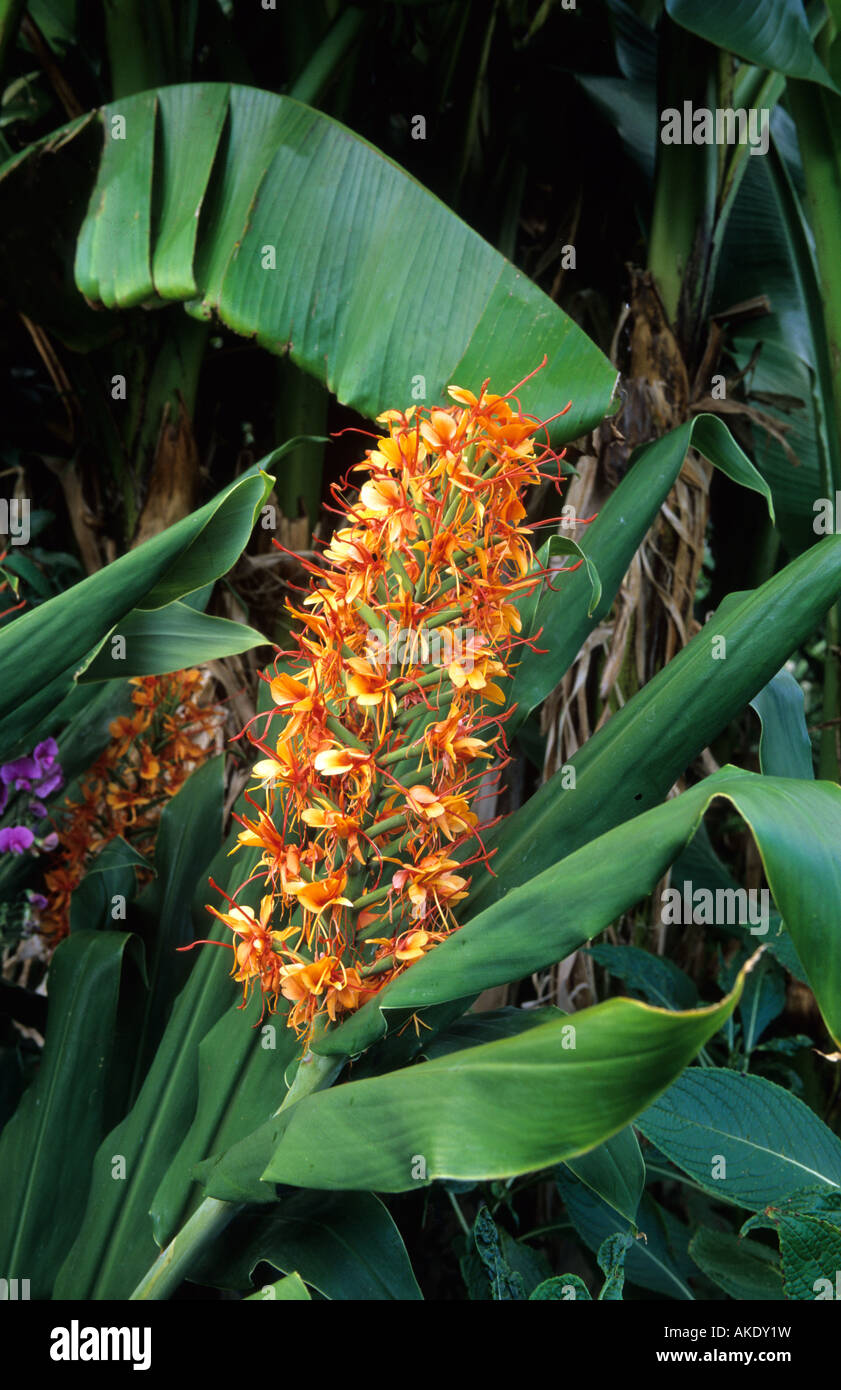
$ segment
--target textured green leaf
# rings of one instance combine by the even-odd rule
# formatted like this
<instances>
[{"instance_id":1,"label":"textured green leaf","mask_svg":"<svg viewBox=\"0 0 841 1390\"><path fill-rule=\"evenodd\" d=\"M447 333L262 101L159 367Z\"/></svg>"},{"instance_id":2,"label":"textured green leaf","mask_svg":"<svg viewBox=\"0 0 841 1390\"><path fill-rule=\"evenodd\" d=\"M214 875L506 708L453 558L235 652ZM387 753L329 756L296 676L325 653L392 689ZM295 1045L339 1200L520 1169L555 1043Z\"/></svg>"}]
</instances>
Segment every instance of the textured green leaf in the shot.
<instances>
[{"instance_id":1,"label":"textured green leaf","mask_svg":"<svg viewBox=\"0 0 841 1390\"><path fill-rule=\"evenodd\" d=\"M773 1251L755 1241L740 1239L728 1233L701 1226L690 1241L689 1252L692 1258L706 1276L733 1299L750 1301L757 1300L784 1301L783 1283L778 1260Z\"/></svg>"},{"instance_id":2,"label":"textured green leaf","mask_svg":"<svg viewBox=\"0 0 841 1390\"><path fill-rule=\"evenodd\" d=\"M589 953L596 962L639 994L650 1003L666 1008L691 1008L697 1004L698 996L696 987L689 977L667 957L657 956L638 947L603 944L590 948Z\"/></svg>"},{"instance_id":3,"label":"textured green leaf","mask_svg":"<svg viewBox=\"0 0 841 1390\"><path fill-rule=\"evenodd\" d=\"M728 1070L707 1067L687 1071L664 1095L634 1121L637 1128L668 1157L708 1191L755 1210L778 1201L797 1189L812 1184L841 1189L841 1142L804 1103L767 1079ZM721 1158L725 1159L726 1171L716 1178Z\"/></svg>"},{"instance_id":4,"label":"textured green leaf","mask_svg":"<svg viewBox=\"0 0 841 1390\"><path fill-rule=\"evenodd\" d=\"M529 1301L593 1301L589 1291L581 1278L573 1273L559 1276L554 1276L540 1284L529 1297Z\"/></svg>"},{"instance_id":5,"label":"textured green leaf","mask_svg":"<svg viewBox=\"0 0 841 1390\"><path fill-rule=\"evenodd\" d=\"M798 1301L837 1299L841 1283L841 1193L818 1189L808 1189L792 1194L782 1202L768 1205L762 1215L751 1219L745 1225L744 1230L765 1226L776 1230L779 1237L785 1296Z\"/></svg>"},{"instance_id":6,"label":"textured green leaf","mask_svg":"<svg viewBox=\"0 0 841 1390\"><path fill-rule=\"evenodd\" d=\"M625 1233L618 1233L606 1238L600 1247L597 1256L597 1262L606 1278L598 1296L599 1301L622 1301L625 1276L625 1261L629 1246L633 1246L633 1236Z\"/></svg>"},{"instance_id":7,"label":"textured green leaf","mask_svg":"<svg viewBox=\"0 0 841 1390\"><path fill-rule=\"evenodd\" d=\"M527 1297L523 1277L509 1266L503 1255L498 1231L487 1207L483 1202L479 1209L473 1226L473 1241L480 1260L485 1270L490 1284L491 1298L495 1301L522 1301Z\"/></svg>"}]
</instances>

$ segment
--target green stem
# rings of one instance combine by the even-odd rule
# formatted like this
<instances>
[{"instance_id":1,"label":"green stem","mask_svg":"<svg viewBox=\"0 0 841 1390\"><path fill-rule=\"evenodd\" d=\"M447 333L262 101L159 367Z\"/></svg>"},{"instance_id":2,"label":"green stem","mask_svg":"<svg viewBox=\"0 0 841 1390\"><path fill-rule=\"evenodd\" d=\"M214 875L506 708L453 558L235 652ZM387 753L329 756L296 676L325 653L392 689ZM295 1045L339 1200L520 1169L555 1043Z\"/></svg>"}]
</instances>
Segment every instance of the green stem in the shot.
<instances>
[{"instance_id":1,"label":"green stem","mask_svg":"<svg viewBox=\"0 0 841 1390\"><path fill-rule=\"evenodd\" d=\"M366 18L365 11L355 6L348 6L335 22L290 89L289 96L308 105L315 105L337 72L358 36Z\"/></svg>"},{"instance_id":2,"label":"green stem","mask_svg":"<svg viewBox=\"0 0 841 1390\"><path fill-rule=\"evenodd\" d=\"M214 1242L244 1204L227 1202L207 1197L157 1259L131 1295L129 1301L163 1300L173 1294L187 1276L199 1254Z\"/></svg>"},{"instance_id":3,"label":"green stem","mask_svg":"<svg viewBox=\"0 0 841 1390\"><path fill-rule=\"evenodd\" d=\"M245 1203L233 1203L207 1197L160 1255L132 1293L130 1301L163 1300L171 1296L189 1274L200 1254L211 1246L231 1221L244 1207ZM309 1051L302 1058L292 1084L276 1114L306 1095L330 1085L339 1073L347 1060L345 1056L320 1056Z\"/></svg>"}]
</instances>

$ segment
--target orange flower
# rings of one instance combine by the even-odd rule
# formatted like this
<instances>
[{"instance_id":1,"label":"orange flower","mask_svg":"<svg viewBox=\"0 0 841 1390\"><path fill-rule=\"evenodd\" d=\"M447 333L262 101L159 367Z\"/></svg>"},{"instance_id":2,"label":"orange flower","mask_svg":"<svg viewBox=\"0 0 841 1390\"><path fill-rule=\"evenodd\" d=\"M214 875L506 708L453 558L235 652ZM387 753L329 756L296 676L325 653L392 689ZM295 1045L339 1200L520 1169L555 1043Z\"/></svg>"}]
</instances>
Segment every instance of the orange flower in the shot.
<instances>
[{"instance_id":1,"label":"orange flower","mask_svg":"<svg viewBox=\"0 0 841 1390\"><path fill-rule=\"evenodd\" d=\"M353 907L352 901L342 896L347 880L346 873L334 873L321 880L306 881L302 879L293 879L286 884L286 891L295 897L305 913L313 914L317 921L325 911L340 906Z\"/></svg>"},{"instance_id":2,"label":"orange flower","mask_svg":"<svg viewBox=\"0 0 841 1390\"><path fill-rule=\"evenodd\" d=\"M412 905L412 917L423 917L429 909L431 900L436 906L461 900L467 896L468 880L450 872L459 866L457 861L433 854L421 859L417 864L404 866L397 870L393 876L392 883L395 890L401 892L405 889Z\"/></svg>"},{"instance_id":3,"label":"orange flower","mask_svg":"<svg viewBox=\"0 0 841 1390\"><path fill-rule=\"evenodd\" d=\"M522 623L518 603L543 581L526 521L525 493L545 476L540 464L556 457L534 441L541 422L523 415L512 396L491 394L486 381L479 392L451 387L452 406L385 411L379 418L384 434L351 473L366 473L356 496L345 482L333 486L340 524L316 564L304 559L312 584L298 608L287 602L295 646L281 655L290 668L269 681L274 705L258 745L263 755L253 769L266 803L257 820L243 819L238 843L262 848L260 871L276 905L294 920L261 956L260 985L270 1002L278 991L290 1004L288 1023L306 1038L319 1020L328 1026L383 988L458 927L452 913L471 884L464 865L487 859L474 808L486 762L506 759L504 703ZM297 931L297 945L319 941L316 960L306 960L287 941ZM378 649L389 632L388 659ZM241 968L257 968L252 954Z\"/></svg>"}]
</instances>

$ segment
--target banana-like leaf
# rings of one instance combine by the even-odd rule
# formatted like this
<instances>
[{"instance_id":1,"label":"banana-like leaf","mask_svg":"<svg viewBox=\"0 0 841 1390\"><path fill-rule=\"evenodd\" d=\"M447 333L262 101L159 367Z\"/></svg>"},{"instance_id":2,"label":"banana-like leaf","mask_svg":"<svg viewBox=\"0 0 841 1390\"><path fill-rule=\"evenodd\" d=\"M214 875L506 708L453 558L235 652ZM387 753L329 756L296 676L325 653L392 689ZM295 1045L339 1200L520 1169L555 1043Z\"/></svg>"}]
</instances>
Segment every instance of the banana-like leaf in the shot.
<instances>
[{"instance_id":1,"label":"banana-like leaf","mask_svg":"<svg viewBox=\"0 0 841 1390\"><path fill-rule=\"evenodd\" d=\"M571 410L551 428L555 441L575 438L605 416L617 373L585 334L549 298L400 167L342 125L290 98L226 83L163 87L120 100L56 133L5 167L8 198L44 169L54 181L57 164L72 160L89 205L77 239L75 283L90 302L114 309L178 299L202 319L216 315L224 323L324 380L340 400L370 416L413 399L437 400L450 381L476 388L489 376L496 391L507 391L548 357L548 365L521 393L524 408L547 419L572 402ZM25 295L35 277L20 277L8 292ZM48 320L51 305L42 297L34 317ZM72 316L72 305L61 303L64 320Z\"/></svg>"},{"instance_id":2,"label":"banana-like leaf","mask_svg":"<svg viewBox=\"0 0 841 1390\"><path fill-rule=\"evenodd\" d=\"M730 479L764 496L773 519L773 505L770 489L719 418L703 413L658 440L635 451L628 472L581 537L580 548L588 566L567 576L558 575L524 616L524 631L540 634L536 651L524 647L512 685L511 700L517 707L506 725L510 736L562 678L594 626L608 613L629 565L679 475L689 448L695 448ZM540 562L547 564L554 537L541 549ZM600 580L599 593L594 592L592 569Z\"/></svg>"},{"instance_id":3,"label":"banana-like leaf","mask_svg":"<svg viewBox=\"0 0 841 1390\"><path fill-rule=\"evenodd\" d=\"M518 979L566 957L652 891L662 874L691 840L710 804L720 797L729 801L746 821L756 841L773 896L782 913L827 1024L836 1041L841 1037L841 940L835 926L841 915L841 871L836 850L841 837L841 789L833 783L771 778L726 767L697 786L595 839L486 909L417 962L345 1022L313 1043L319 1053L354 1055L384 1033L388 1009L414 1010L446 1000L472 996L489 987Z\"/></svg>"},{"instance_id":4,"label":"banana-like leaf","mask_svg":"<svg viewBox=\"0 0 841 1390\"><path fill-rule=\"evenodd\" d=\"M683 1014L656 1010L639 1002L618 998L520 1034L369 1080L348 1083L304 1097L245 1142L268 1159L262 1179L304 1187L369 1189L388 1192L407 1191L438 1178L483 1180L523 1173L585 1153L627 1125L644 1106L643 1096L661 1093L730 1015L741 994L743 975L732 992L716 1005ZM206 1188L213 1196L213 1177Z\"/></svg>"},{"instance_id":5,"label":"banana-like leaf","mask_svg":"<svg viewBox=\"0 0 841 1390\"><path fill-rule=\"evenodd\" d=\"M710 42L758 66L815 82L834 90L833 82L814 50L806 17L801 0L764 0L758 5L755 0L666 0L666 9L675 22Z\"/></svg>"},{"instance_id":6,"label":"banana-like leaf","mask_svg":"<svg viewBox=\"0 0 841 1390\"><path fill-rule=\"evenodd\" d=\"M0 1170L4 1174L0 1204L0 1263L8 1278L29 1279L32 1298L47 1299L51 1295L58 1267L77 1234L91 1182L92 1161L108 1121L109 1086L113 1079L116 1019L121 980L130 954L137 956L137 939L119 932L79 931L58 946L51 965L49 1016L43 1059L37 1075L0 1138Z\"/></svg>"}]
</instances>

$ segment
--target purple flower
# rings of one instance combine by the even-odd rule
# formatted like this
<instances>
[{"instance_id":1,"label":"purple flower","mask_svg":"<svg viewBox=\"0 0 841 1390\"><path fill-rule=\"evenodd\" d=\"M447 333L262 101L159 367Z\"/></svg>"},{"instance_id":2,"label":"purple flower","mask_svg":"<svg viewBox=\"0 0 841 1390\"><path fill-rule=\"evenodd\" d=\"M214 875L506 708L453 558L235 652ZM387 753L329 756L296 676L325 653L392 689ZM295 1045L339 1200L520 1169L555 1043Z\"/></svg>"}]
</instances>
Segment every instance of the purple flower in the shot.
<instances>
[{"instance_id":1,"label":"purple flower","mask_svg":"<svg viewBox=\"0 0 841 1390\"><path fill-rule=\"evenodd\" d=\"M37 911L44 911L48 905L48 900L46 896L33 890L27 890L27 899L30 906Z\"/></svg>"},{"instance_id":2,"label":"purple flower","mask_svg":"<svg viewBox=\"0 0 841 1390\"><path fill-rule=\"evenodd\" d=\"M13 784L17 790L23 789L28 790L30 783L42 775L41 769L32 757L25 756L0 766L0 779L6 786Z\"/></svg>"},{"instance_id":3,"label":"purple flower","mask_svg":"<svg viewBox=\"0 0 841 1390\"><path fill-rule=\"evenodd\" d=\"M0 830L0 852L10 852L16 855L20 855L30 848L35 839L33 832L24 826L12 826Z\"/></svg>"},{"instance_id":4,"label":"purple flower","mask_svg":"<svg viewBox=\"0 0 841 1390\"><path fill-rule=\"evenodd\" d=\"M57 848L59 842L59 838L57 832L52 832L38 842L41 850L47 852L51 852Z\"/></svg>"},{"instance_id":5,"label":"purple flower","mask_svg":"<svg viewBox=\"0 0 841 1390\"><path fill-rule=\"evenodd\" d=\"M38 775L41 776L51 769L57 758L58 752L58 745L56 740L51 737L38 744L35 748L32 756L38 767Z\"/></svg>"},{"instance_id":6,"label":"purple flower","mask_svg":"<svg viewBox=\"0 0 841 1390\"><path fill-rule=\"evenodd\" d=\"M48 813L48 809L44 803L36 799L29 800L27 809L38 819L42 819L46 817Z\"/></svg>"},{"instance_id":7,"label":"purple flower","mask_svg":"<svg viewBox=\"0 0 841 1390\"><path fill-rule=\"evenodd\" d=\"M60 768L58 768L41 779L35 786L33 790L38 798L45 798L49 796L63 784L63 777Z\"/></svg>"}]
</instances>

